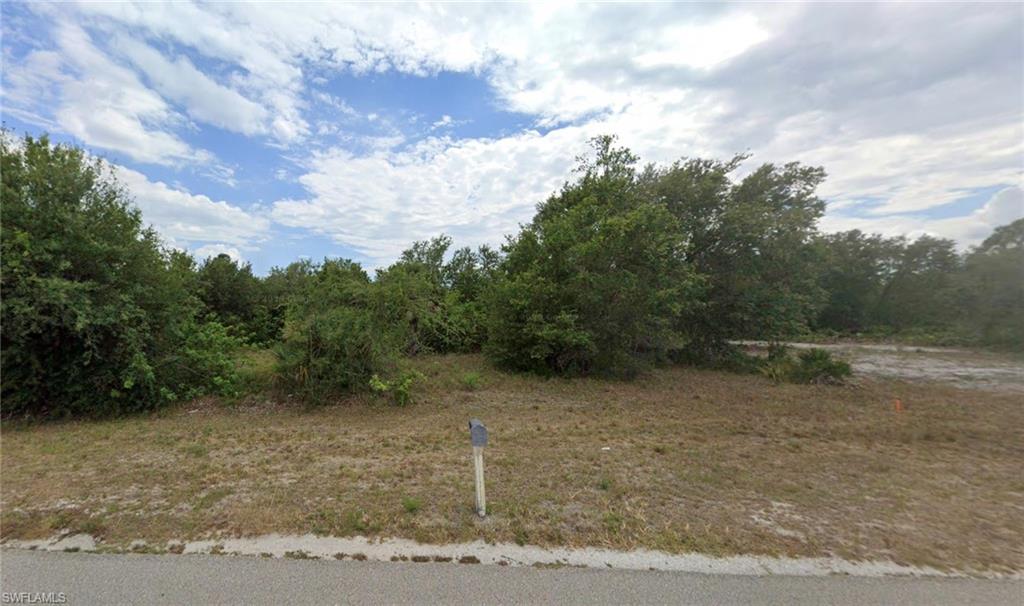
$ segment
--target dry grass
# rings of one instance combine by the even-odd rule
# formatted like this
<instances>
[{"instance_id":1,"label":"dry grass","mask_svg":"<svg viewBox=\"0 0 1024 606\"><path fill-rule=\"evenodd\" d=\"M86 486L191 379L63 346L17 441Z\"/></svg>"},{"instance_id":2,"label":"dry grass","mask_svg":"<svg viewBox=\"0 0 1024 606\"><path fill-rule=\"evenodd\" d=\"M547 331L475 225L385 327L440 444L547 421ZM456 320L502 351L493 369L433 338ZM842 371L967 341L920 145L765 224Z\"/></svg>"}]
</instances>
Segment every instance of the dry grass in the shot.
<instances>
[{"instance_id":1,"label":"dry grass","mask_svg":"<svg viewBox=\"0 0 1024 606\"><path fill-rule=\"evenodd\" d=\"M64 529L90 532L110 543L250 535L271 532L403 536L429 542L473 540L694 551L716 554L837 555L849 558L890 558L898 562L959 569L1024 570L1024 408L1018 396L903 383L866 381L857 388L775 385L760 377L678 368L659 370L634 383L597 380L545 380L499 373L472 355L420 359L415 366L429 378L415 405L401 410L361 399L317 410L253 400L231 409L215 402L194 403L152 416L3 429L2 533L5 538L40 538ZM479 521L472 512L472 470L466 422L471 416L483 419L492 433L487 455L489 518ZM894 413L892 398L901 397L907 411Z\"/></svg>"}]
</instances>

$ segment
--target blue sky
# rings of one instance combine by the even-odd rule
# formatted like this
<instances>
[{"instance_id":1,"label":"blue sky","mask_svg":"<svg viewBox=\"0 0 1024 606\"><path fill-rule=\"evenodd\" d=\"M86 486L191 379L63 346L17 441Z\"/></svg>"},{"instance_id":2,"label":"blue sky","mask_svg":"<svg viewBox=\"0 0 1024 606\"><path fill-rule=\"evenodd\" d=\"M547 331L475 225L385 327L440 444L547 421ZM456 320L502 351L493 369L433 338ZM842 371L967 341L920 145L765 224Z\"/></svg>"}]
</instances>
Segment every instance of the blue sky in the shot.
<instances>
[{"instance_id":1,"label":"blue sky","mask_svg":"<svg viewBox=\"0 0 1024 606\"><path fill-rule=\"evenodd\" d=\"M563 183L590 136L615 133L646 160L665 163L684 156L727 157L744 150L754 155L742 172L762 162L800 161L825 167L830 177L820 192L830 203L823 230L858 229L913 236L928 233L953 238L963 247L979 242L993 227L1024 216L1024 46L1022 5L550 5L441 5L4 3L2 10L2 118L8 129L80 144L111 162L150 222L170 245L191 250L199 257L224 252L251 262L258 273L301 257L347 256L374 267L389 263L410 242L446 232L460 245L496 244L530 217L536 204Z\"/></svg>"}]
</instances>

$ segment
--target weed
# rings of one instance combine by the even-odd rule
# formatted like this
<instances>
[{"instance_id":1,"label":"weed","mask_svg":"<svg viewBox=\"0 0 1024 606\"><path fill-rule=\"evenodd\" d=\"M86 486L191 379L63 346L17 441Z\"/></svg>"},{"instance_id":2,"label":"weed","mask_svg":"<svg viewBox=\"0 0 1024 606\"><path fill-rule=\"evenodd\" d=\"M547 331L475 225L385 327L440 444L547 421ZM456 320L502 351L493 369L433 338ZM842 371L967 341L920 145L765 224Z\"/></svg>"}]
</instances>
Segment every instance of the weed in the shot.
<instances>
[{"instance_id":1,"label":"weed","mask_svg":"<svg viewBox=\"0 0 1024 606\"><path fill-rule=\"evenodd\" d=\"M374 392L382 395L389 394L394 404L400 407L406 406L412 402L412 387L415 382L425 380L425 376L417 371L408 371L400 374L397 378L385 381L375 374L370 378L369 385Z\"/></svg>"},{"instance_id":2,"label":"weed","mask_svg":"<svg viewBox=\"0 0 1024 606\"><path fill-rule=\"evenodd\" d=\"M204 445L199 443L195 443L187 446L182 449L187 454L194 457L206 457L208 454L208 448Z\"/></svg>"},{"instance_id":3,"label":"weed","mask_svg":"<svg viewBox=\"0 0 1024 606\"><path fill-rule=\"evenodd\" d=\"M95 537L100 536L105 532L105 526L101 521L93 518L89 518L79 523L78 528L79 532L91 535Z\"/></svg>"},{"instance_id":4,"label":"weed","mask_svg":"<svg viewBox=\"0 0 1024 606\"><path fill-rule=\"evenodd\" d=\"M422 505L421 500L417 498L413 497L404 497L402 500L402 505L404 510L408 513L413 514L417 512L421 509Z\"/></svg>"},{"instance_id":5,"label":"weed","mask_svg":"<svg viewBox=\"0 0 1024 606\"><path fill-rule=\"evenodd\" d=\"M514 531L514 541L517 545L522 546L527 544L529 539L529 534L525 529L521 527L517 527Z\"/></svg>"},{"instance_id":6,"label":"weed","mask_svg":"<svg viewBox=\"0 0 1024 606\"><path fill-rule=\"evenodd\" d=\"M480 387L482 380L480 373L474 371L470 371L461 376L460 381L462 388L468 391L475 391Z\"/></svg>"},{"instance_id":7,"label":"weed","mask_svg":"<svg viewBox=\"0 0 1024 606\"><path fill-rule=\"evenodd\" d=\"M604 525L607 531L611 533L617 533L623 529L624 525L624 519L622 515L616 512L607 512L604 514L603 521Z\"/></svg>"},{"instance_id":8,"label":"weed","mask_svg":"<svg viewBox=\"0 0 1024 606\"><path fill-rule=\"evenodd\" d=\"M804 383L823 383L834 384L841 383L852 374L852 369L847 362L834 359L831 353L823 349L814 348L801 352L798 356L799 363L797 370L796 381Z\"/></svg>"},{"instance_id":9,"label":"weed","mask_svg":"<svg viewBox=\"0 0 1024 606\"><path fill-rule=\"evenodd\" d=\"M217 488L209 491L199 499L195 506L195 509L200 510L207 509L209 508L233 492L231 488Z\"/></svg>"},{"instance_id":10,"label":"weed","mask_svg":"<svg viewBox=\"0 0 1024 606\"><path fill-rule=\"evenodd\" d=\"M843 361L834 359L831 353L826 350L814 348L800 352L796 358L789 355L786 347L773 345L769 350L768 358L760 363L759 369L762 375L776 382L787 382L809 384L840 384L852 374L851 366Z\"/></svg>"}]
</instances>

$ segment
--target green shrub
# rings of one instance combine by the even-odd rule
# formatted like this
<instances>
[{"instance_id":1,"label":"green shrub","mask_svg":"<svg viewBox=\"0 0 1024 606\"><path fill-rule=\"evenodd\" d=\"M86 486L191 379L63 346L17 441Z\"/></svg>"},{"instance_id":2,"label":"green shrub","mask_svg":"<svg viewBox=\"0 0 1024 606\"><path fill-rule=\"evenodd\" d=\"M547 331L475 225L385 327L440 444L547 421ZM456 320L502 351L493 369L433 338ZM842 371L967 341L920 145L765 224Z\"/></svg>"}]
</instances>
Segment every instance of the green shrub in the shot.
<instances>
[{"instance_id":1,"label":"green shrub","mask_svg":"<svg viewBox=\"0 0 1024 606\"><path fill-rule=\"evenodd\" d=\"M815 347L801 352L795 358L788 354L785 348L780 347L774 351L769 350L769 356L760 364L760 372L769 379L778 382L788 382L808 384L841 384L847 378L852 375L852 370L849 364L844 361L835 359L829 351Z\"/></svg>"},{"instance_id":2,"label":"green shrub","mask_svg":"<svg viewBox=\"0 0 1024 606\"><path fill-rule=\"evenodd\" d=\"M746 352L742 348L724 341L707 342L704 347L697 347L692 344L684 348L670 351L670 359L674 362L702 368L747 374L761 372L764 360Z\"/></svg>"},{"instance_id":3,"label":"green shrub","mask_svg":"<svg viewBox=\"0 0 1024 606\"><path fill-rule=\"evenodd\" d=\"M812 348L799 353L794 379L796 382L807 383L827 383L834 384L841 383L853 373L849 364L845 361L834 359L831 353L824 349Z\"/></svg>"},{"instance_id":4,"label":"green shrub","mask_svg":"<svg viewBox=\"0 0 1024 606\"><path fill-rule=\"evenodd\" d=\"M218 325L199 320L200 304L190 291L193 261L185 254L165 250L154 231L143 228L141 215L106 164L71 146L51 145L47 138L13 141L7 132L0 134L0 171L3 203L0 207L0 257L2 280L2 395L4 416L110 415L150 409L170 401L211 392L231 392L233 377L227 360L236 344Z\"/></svg>"},{"instance_id":5,"label":"green shrub","mask_svg":"<svg viewBox=\"0 0 1024 606\"><path fill-rule=\"evenodd\" d=\"M391 380L385 381L375 374L370 378L369 385L374 392L381 395L390 396L394 404L400 407L407 406L412 400L412 388L414 383L424 378L422 374L416 371L407 371L402 373L397 377Z\"/></svg>"},{"instance_id":6,"label":"green shrub","mask_svg":"<svg viewBox=\"0 0 1024 606\"><path fill-rule=\"evenodd\" d=\"M404 497L402 500L402 504L403 508L406 512L411 514L419 511L422 507L422 503L420 499L413 497Z\"/></svg>"},{"instance_id":7,"label":"green shrub","mask_svg":"<svg viewBox=\"0 0 1024 606\"><path fill-rule=\"evenodd\" d=\"M332 260L324 263L313 278L307 295L291 305L287 313L283 341L278 349L280 378L284 386L291 389L305 401L314 404L322 403L339 394L366 389L372 376L388 371L393 366L397 351L394 328L388 324L375 288L359 265L347 260Z\"/></svg>"},{"instance_id":8,"label":"green shrub","mask_svg":"<svg viewBox=\"0 0 1024 606\"><path fill-rule=\"evenodd\" d=\"M312 403L324 403L330 396L363 389L371 376L390 366L395 352L380 337L380 324L367 309L340 307L303 318L298 324L286 329L286 338L280 349L280 375L305 401Z\"/></svg>"},{"instance_id":9,"label":"green shrub","mask_svg":"<svg viewBox=\"0 0 1024 606\"><path fill-rule=\"evenodd\" d=\"M165 385L165 397L169 400L190 399L205 394L233 397L239 396L240 380L234 353L241 347L241 339L230 335L227 328L216 322L194 323L188 328L180 347L163 358L155 371Z\"/></svg>"},{"instance_id":10,"label":"green shrub","mask_svg":"<svg viewBox=\"0 0 1024 606\"><path fill-rule=\"evenodd\" d=\"M264 392L273 388L276 382L277 356L273 350L267 349L244 348L235 354L236 371L239 378L239 391L246 393L255 393Z\"/></svg>"},{"instance_id":11,"label":"green shrub","mask_svg":"<svg viewBox=\"0 0 1024 606\"><path fill-rule=\"evenodd\" d=\"M406 354L413 355L429 352L463 352L479 350L484 338L484 309L480 296L489 282L497 261L495 253L484 246L477 253L467 248L456 250L448 264L442 261L451 244L451 238L443 235L427 241L416 242L402 254L399 260L386 269L378 272L375 282L388 321L401 335L400 349Z\"/></svg>"},{"instance_id":12,"label":"green shrub","mask_svg":"<svg viewBox=\"0 0 1024 606\"><path fill-rule=\"evenodd\" d=\"M482 379L480 373L471 371L466 373L460 378L460 382L463 388L470 391L474 391L480 387Z\"/></svg>"}]
</instances>

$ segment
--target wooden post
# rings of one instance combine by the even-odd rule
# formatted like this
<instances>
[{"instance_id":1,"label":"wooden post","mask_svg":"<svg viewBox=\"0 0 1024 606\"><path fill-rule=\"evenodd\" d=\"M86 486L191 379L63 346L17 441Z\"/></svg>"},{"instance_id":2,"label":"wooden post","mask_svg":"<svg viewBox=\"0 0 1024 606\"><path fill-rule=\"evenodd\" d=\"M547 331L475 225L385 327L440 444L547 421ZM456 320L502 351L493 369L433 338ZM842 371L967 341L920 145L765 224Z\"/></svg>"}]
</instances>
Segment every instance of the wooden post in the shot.
<instances>
[{"instance_id":1,"label":"wooden post","mask_svg":"<svg viewBox=\"0 0 1024 606\"><path fill-rule=\"evenodd\" d=\"M488 441L487 430L483 423L477 419L471 419L469 425L473 450L475 487L475 505L477 513L483 518L486 514L486 503L483 458L483 451Z\"/></svg>"},{"instance_id":2,"label":"wooden post","mask_svg":"<svg viewBox=\"0 0 1024 606\"><path fill-rule=\"evenodd\" d=\"M476 497L475 502L477 512L479 516L484 517L486 514L486 502L483 461L483 447L473 446L473 452L475 475L475 493Z\"/></svg>"}]
</instances>

